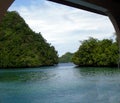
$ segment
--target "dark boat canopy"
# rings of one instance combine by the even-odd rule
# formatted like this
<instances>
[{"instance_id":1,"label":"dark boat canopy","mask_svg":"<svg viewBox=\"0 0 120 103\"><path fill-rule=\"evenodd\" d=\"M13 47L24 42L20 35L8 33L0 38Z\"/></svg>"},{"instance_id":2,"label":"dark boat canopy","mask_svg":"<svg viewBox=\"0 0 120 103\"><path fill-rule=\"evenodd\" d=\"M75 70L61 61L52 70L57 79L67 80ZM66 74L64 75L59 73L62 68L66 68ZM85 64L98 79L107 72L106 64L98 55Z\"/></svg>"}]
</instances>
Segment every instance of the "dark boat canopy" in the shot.
<instances>
[{"instance_id":1,"label":"dark boat canopy","mask_svg":"<svg viewBox=\"0 0 120 103\"><path fill-rule=\"evenodd\" d=\"M12 4L14 0L0 0L0 22L2 18L11 4Z\"/></svg>"},{"instance_id":2,"label":"dark boat canopy","mask_svg":"<svg viewBox=\"0 0 120 103\"><path fill-rule=\"evenodd\" d=\"M85 10L96 13L103 15L107 15L107 13L112 11L119 12L120 10L120 1L118 0L48 0L51 1L59 3L70 6Z\"/></svg>"}]
</instances>

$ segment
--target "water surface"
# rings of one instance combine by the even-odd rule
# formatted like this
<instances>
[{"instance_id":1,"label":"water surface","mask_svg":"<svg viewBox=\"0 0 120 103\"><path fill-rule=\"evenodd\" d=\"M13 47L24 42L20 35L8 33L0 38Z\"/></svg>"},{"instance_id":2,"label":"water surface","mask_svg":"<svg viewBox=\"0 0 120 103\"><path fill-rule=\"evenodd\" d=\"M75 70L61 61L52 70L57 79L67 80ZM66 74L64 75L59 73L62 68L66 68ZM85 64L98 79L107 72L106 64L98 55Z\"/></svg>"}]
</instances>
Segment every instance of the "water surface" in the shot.
<instances>
[{"instance_id":1,"label":"water surface","mask_svg":"<svg viewBox=\"0 0 120 103\"><path fill-rule=\"evenodd\" d=\"M102 68L88 67L76 68L75 65L71 64L60 64L57 66L35 68L19 69L7 69L9 70L4 69L0 70L0 103L120 103L120 69L114 68Z\"/></svg>"}]
</instances>

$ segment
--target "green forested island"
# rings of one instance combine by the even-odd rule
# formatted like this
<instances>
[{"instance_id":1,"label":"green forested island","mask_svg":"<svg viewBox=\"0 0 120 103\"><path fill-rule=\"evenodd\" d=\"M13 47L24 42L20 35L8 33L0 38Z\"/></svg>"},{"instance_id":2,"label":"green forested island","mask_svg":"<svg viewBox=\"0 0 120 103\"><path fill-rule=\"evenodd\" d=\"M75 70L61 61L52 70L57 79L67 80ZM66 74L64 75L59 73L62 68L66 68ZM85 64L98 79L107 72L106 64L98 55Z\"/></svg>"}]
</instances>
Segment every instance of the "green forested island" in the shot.
<instances>
[{"instance_id":1,"label":"green forested island","mask_svg":"<svg viewBox=\"0 0 120 103\"><path fill-rule=\"evenodd\" d=\"M72 59L73 53L68 52L66 53L60 57L59 58L59 62L61 63L65 63L72 62Z\"/></svg>"},{"instance_id":2,"label":"green forested island","mask_svg":"<svg viewBox=\"0 0 120 103\"><path fill-rule=\"evenodd\" d=\"M88 40L84 40L79 48L80 49L76 52L74 54L72 59L73 63L79 66L117 66L118 64L119 52L118 43L116 42L111 41L113 40L106 39L102 40L98 40L93 38L89 38Z\"/></svg>"},{"instance_id":3,"label":"green forested island","mask_svg":"<svg viewBox=\"0 0 120 103\"><path fill-rule=\"evenodd\" d=\"M17 67L29 67L46 66L53 65L58 63L58 56L57 52L54 47L49 44L42 36L41 33L37 33L33 32L25 22L21 16L15 11L11 11L13 12L7 12L5 16L0 25L0 68Z\"/></svg>"},{"instance_id":4,"label":"green forested island","mask_svg":"<svg viewBox=\"0 0 120 103\"><path fill-rule=\"evenodd\" d=\"M36 33L30 29L28 25L26 24L24 20L16 11L11 11L13 12L7 12L5 16L0 25L0 68L21 67L31 67L48 66L56 64L59 62L65 63L69 62L73 62L75 64L79 66L117 66L119 57L119 52L118 43L108 39L100 40L94 38L90 38L87 40L82 41L82 43L77 51L73 54L69 52L66 53L58 59L58 55L57 52L54 47L49 44L42 36L41 33Z\"/></svg>"}]
</instances>

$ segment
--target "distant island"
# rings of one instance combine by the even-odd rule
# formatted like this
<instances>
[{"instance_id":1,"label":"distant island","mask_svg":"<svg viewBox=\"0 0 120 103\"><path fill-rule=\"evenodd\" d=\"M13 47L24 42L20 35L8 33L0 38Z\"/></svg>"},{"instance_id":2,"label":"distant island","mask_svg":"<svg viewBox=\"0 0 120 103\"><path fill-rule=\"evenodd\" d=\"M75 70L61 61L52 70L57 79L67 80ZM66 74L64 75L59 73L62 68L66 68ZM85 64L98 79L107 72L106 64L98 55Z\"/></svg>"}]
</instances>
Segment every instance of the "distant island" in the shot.
<instances>
[{"instance_id":1,"label":"distant island","mask_svg":"<svg viewBox=\"0 0 120 103\"><path fill-rule=\"evenodd\" d=\"M79 66L89 66L102 67L100 66L105 67L116 67L118 65L119 61L119 54L120 56L119 52L118 43L113 41L113 40L106 39L100 40L90 37L88 40L84 40L80 46L78 50L78 51L75 52L72 59L73 63Z\"/></svg>"},{"instance_id":2,"label":"distant island","mask_svg":"<svg viewBox=\"0 0 120 103\"><path fill-rule=\"evenodd\" d=\"M0 68L5 68L18 67L30 67L47 66L54 65L58 63L58 56L57 52L54 47L49 44L42 36L41 33L36 33L30 29L28 25L26 24L24 20L16 11L11 11L13 12L7 12L5 16L0 25Z\"/></svg>"},{"instance_id":3,"label":"distant island","mask_svg":"<svg viewBox=\"0 0 120 103\"><path fill-rule=\"evenodd\" d=\"M60 57L59 58L59 62L62 63L67 63L72 62L73 53L68 52L66 53Z\"/></svg>"}]
</instances>

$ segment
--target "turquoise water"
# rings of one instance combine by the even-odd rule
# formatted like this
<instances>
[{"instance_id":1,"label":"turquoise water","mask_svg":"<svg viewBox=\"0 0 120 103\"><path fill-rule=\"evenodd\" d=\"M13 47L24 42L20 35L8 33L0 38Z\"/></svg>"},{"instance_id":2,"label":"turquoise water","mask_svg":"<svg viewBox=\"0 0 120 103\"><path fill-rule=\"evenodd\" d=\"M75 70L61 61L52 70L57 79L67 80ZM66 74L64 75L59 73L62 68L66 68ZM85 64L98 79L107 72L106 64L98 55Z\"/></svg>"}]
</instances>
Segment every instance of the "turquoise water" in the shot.
<instances>
[{"instance_id":1,"label":"turquoise water","mask_svg":"<svg viewBox=\"0 0 120 103\"><path fill-rule=\"evenodd\" d=\"M114 68L95 68L90 67L84 68L76 68L75 65L71 64L59 64L58 66L50 67L31 68L29 69L14 69L6 70L4 69L0 70L0 103L120 103L120 69Z\"/></svg>"}]
</instances>

